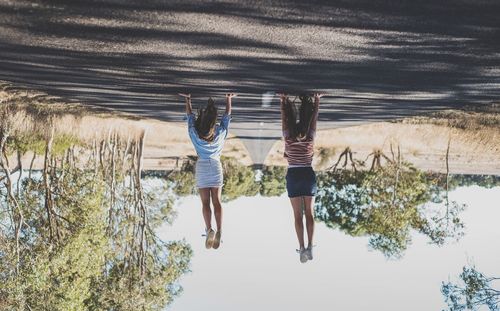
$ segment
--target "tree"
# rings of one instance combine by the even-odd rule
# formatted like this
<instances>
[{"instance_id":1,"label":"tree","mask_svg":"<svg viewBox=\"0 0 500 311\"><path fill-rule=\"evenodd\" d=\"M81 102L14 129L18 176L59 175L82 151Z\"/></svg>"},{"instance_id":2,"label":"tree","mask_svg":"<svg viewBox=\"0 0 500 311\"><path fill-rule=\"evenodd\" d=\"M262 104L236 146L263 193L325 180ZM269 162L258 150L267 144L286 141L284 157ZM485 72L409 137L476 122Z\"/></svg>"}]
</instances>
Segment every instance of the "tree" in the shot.
<instances>
[{"instance_id":1,"label":"tree","mask_svg":"<svg viewBox=\"0 0 500 311\"><path fill-rule=\"evenodd\" d=\"M380 251L389 258L398 258L403 254L411 241L411 229L416 230L428 236L434 244L442 245L446 239L457 239L461 237L463 226L458 215L462 209L458 207L452 211L454 226L444 226L441 218L429 213L429 208L424 204L430 200L429 189L431 185L423 172L419 171L409 163L402 161L389 161L385 165L373 170L334 170L318 174L318 192L315 206L316 218L324 222L327 226L341 230L352 236L358 236L365 235L369 236L369 245L371 249Z\"/></svg>"},{"instance_id":2,"label":"tree","mask_svg":"<svg viewBox=\"0 0 500 311\"><path fill-rule=\"evenodd\" d=\"M444 296L450 311L473 310L479 310L480 307L484 305L488 307L490 311L496 311L500 310L500 289L493 288L493 282L500 281L500 278L496 277L487 277L473 266L464 266L460 278L461 283L443 282L442 284L441 291Z\"/></svg>"},{"instance_id":3,"label":"tree","mask_svg":"<svg viewBox=\"0 0 500 311\"><path fill-rule=\"evenodd\" d=\"M227 202L235 199L241 196L254 196L259 192L260 186L256 181L255 174L251 167L248 167L241 164L234 158L222 157L221 159L223 171L224 184L222 191L222 200ZM195 194L197 193L195 175L195 167L196 159L190 157L184 161L180 170L171 172L168 176L167 179L173 186L174 193L179 196L185 196Z\"/></svg>"},{"instance_id":4,"label":"tree","mask_svg":"<svg viewBox=\"0 0 500 311\"><path fill-rule=\"evenodd\" d=\"M265 166L262 171L262 177L260 183L260 194L263 196L281 196L286 190L286 184L285 179L287 171L287 168L282 166Z\"/></svg>"},{"instance_id":5,"label":"tree","mask_svg":"<svg viewBox=\"0 0 500 311\"><path fill-rule=\"evenodd\" d=\"M244 166L232 158L223 157L222 159L224 174L224 184L222 194L222 201L230 201L242 196L254 196L259 193L260 185L256 181L255 173L251 167Z\"/></svg>"},{"instance_id":6,"label":"tree","mask_svg":"<svg viewBox=\"0 0 500 311\"><path fill-rule=\"evenodd\" d=\"M187 158L183 163L180 170L171 172L167 178L173 185L173 190L177 195L182 196L192 195L197 193L195 175L195 160L191 158Z\"/></svg>"},{"instance_id":7,"label":"tree","mask_svg":"<svg viewBox=\"0 0 500 311\"><path fill-rule=\"evenodd\" d=\"M144 144L144 132L135 139L124 139L114 132L109 132L104 139L87 142L54 130L52 118L38 120L44 124L38 124L39 131L29 128L35 138L26 144L19 137L26 137L3 106L1 111L4 121L0 130L0 310L163 310L182 290L176 280L188 271L192 251L184 241L162 241L154 234L159 226L174 219L173 207L174 198L169 195L167 184L145 187L142 177L142 151ZM12 178L13 163L9 163L8 153L18 154L35 150L34 156L43 156L44 169L35 173L30 165L28 174L20 175L17 181Z\"/></svg>"},{"instance_id":8,"label":"tree","mask_svg":"<svg viewBox=\"0 0 500 311\"><path fill-rule=\"evenodd\" d=\"M465 204L460 204L455 201L451 201L450 204L446 204L444 209L441 203L437 208L431 208L425 204L418 206L420 218L415 219L414 227L422 233L429 237L434 245L443 245L449 241L457 241L464 236L465 225L460 218L460 214L465 210L466 206Z\"/></svg>"},{"instance_id":9,"label":"tree","mask_svg":"<svg viewBox=\"0 0 500 311\"><path fill-rule=\"evenodd\" d=\"M20 235L22 248L17 271L13 269L15 258L8 255L14 241L9 236L8 232L4 232L6 256L0 256L1 270L9 274L3 276L4 289L0 290L10 303L11 307L16 306L20 309L29 308L36 310L50 309L55 310L86 310L84 301L91 291L91 280L98 275L105 263L104 258L107 251L105 232L105 213L101 206L103 195L102 187L96 191L88 186L94 181L88 174L78 171L78 178L74 175L67 176L66 180L57 187L65 190L54 196L55 205L65 207L53 213L57 227L57 235L51 235L46 218L41 217L45 202L43 198L45 191L44 182L40 179L23 180L23 191L18 199L19 204L25 212L25 224Z\"/></svg>"}]
</instances>

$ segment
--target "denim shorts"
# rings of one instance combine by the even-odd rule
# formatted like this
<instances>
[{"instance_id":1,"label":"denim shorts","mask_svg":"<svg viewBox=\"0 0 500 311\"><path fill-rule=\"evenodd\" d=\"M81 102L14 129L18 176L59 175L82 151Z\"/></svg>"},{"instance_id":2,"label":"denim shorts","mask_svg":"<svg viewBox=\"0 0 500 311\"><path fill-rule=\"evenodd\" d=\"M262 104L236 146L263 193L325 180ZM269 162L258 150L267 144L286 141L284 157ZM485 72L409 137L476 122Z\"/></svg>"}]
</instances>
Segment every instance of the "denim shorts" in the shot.
<instances>
[{"instance_id":1,"label":"denim shorts","mask_svg":"<svg viewBox=\"0 0 500 311\"><path fill-rule=\"evenodd\" d=\"M316 175L312 167L289 167L287 171L286 180L286 184L288 195L288 197L311 196L315 196L317 191Z\"/></svg>"}]
</instances>

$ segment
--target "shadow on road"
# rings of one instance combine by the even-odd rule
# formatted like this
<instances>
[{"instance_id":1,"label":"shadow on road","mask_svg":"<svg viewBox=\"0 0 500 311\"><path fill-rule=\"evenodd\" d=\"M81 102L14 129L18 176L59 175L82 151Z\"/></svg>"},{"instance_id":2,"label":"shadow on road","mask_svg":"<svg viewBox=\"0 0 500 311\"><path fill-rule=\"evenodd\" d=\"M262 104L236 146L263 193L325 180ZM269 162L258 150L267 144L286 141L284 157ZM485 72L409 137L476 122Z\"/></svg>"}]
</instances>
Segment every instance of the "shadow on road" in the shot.
<instances>
[{"instance_id":1,"label":"shadow on road","mask_svg":"<svg viewBox=\"0 0 500 311\"><path fill-rule=\"evenodd\" d=\"M300 1L268 1L265 5L257 1L202 2L194 1L145 1L138 3L127 1L0 1L0 79L20 83L77 101L109 107L145 116L170 120L181 120L183 103L175 96L176 92L190 90L203 104L207 97L233 90L242 93L235 106L235 122L275 122L279 120L277 108L263 107L260 95L267 92L281 89L291 93L319 90L335 95L325 99L320 120L350 123L382 120L414 114L421 111L488 102L500 99L500 58L499 49L500 25L498 1L381 1L313 1L306 4Z\"/></svg>"}]
</instances>

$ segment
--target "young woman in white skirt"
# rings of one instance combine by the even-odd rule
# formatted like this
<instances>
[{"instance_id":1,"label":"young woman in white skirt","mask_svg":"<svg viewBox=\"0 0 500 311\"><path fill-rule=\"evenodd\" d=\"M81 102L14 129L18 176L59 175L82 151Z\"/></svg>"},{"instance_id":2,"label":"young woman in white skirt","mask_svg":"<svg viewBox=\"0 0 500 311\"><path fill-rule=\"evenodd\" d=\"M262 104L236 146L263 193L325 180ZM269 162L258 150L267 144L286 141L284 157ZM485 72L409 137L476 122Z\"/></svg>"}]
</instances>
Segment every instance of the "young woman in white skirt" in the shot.
<instances>
[{"instance_id":1,"label":"young woman in white skirt","mask_svg":"<svg viewBox=\"0 0 500 311\"><path fill-rule=\"evenodd\" d=\"M237 94L226 94L226 108L219 124L217 120L218 115L214 100L210 97L206 107L198 110L196 115L192 112L191 98L191 94L178 94L185 98L189 135L198 156L195 171L196 183L202 203L202 211L206 228L206 239L205 244L206 248L219 248L221 240L222 220L221 192L223 184L223 173L220 158L224 143L227 137L231 116L232 99ZM212 227L212 215L211 202L216 223L216 232Z\"/></svg>"}]
</instances>

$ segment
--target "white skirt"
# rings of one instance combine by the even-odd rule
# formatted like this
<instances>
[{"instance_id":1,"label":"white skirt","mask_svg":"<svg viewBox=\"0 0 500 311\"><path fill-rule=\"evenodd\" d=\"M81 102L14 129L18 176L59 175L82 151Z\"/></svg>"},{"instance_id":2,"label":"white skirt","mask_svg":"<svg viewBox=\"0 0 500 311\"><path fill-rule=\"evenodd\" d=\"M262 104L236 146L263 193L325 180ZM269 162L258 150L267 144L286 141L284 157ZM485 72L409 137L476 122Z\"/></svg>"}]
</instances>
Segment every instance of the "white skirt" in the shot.
<instances>
[{"instance_id":1,"label":"white skirt","mask_svg":"<svg viewBox=\"0 0 500 311\"><path fill-rule=\"evenodd\" d=\"M223 183L223 172L221 163L219 160L211 159L198 159L196 163L195 175L197 188L203 188L222 187Z\"/></svg>"}]
</instances>

